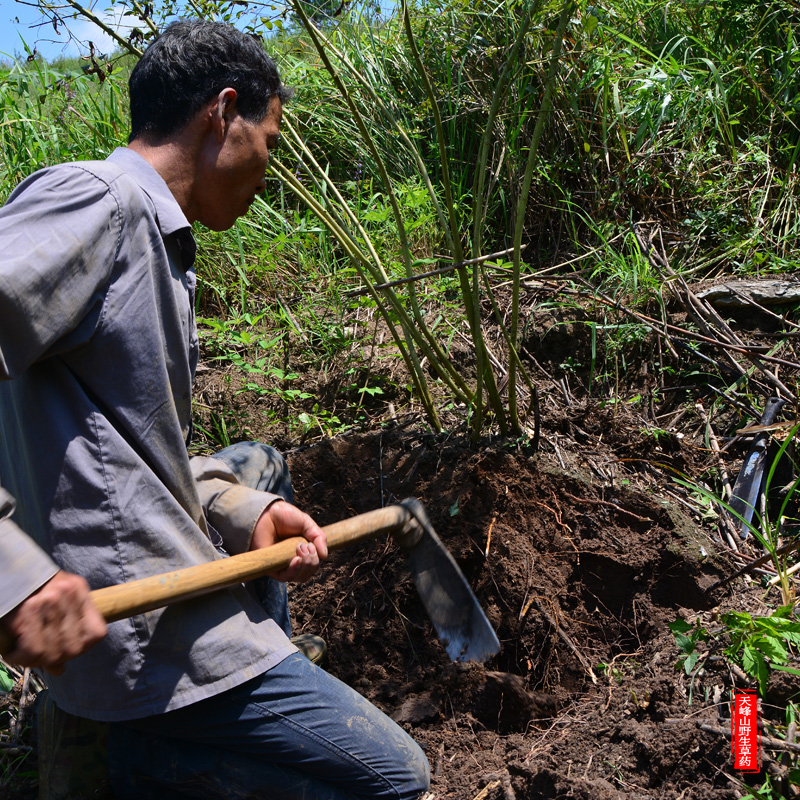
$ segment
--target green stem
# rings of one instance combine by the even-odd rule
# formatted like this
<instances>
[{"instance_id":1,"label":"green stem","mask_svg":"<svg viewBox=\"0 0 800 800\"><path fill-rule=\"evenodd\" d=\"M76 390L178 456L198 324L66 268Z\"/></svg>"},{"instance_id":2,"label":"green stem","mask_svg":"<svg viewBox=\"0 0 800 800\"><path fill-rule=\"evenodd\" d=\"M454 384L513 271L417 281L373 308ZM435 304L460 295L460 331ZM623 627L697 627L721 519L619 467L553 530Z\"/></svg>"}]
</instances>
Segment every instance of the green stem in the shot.
<instances>
[{"instance_id":1,"label":"green stem","mask_svg":"<svg viewBox=\"0 0 800 800\"><path fill-rule=\"evenodd\" d=\"M473 437L477 439L483 422L482 389L485 384L503 436L507 431L505 412L487 356L480 317L479 285L476 280L471 287L467 270L462 268L457 270L463 302L475 349L478 368L478 380L476 390L475 413L473 417ZM431 107L436 128L443 185L455 262L464 260L458 221L452 191L449 168L449 161L439 105L417 47L411 26L407 1L403 0L402 6L404 27L411 52Z\"/></svg>"},{"instance_id":2,"label":"green stem","mask_svg":"<svg viewBox=\"0 0 800 800\"><path fill-rule=\"evenodd\" d=\"M511 342L514 351L518 351L519 306L521 267L521 244L528 199L536 157L546 121L549 115L559 64L561 49L565 32L574 7L573 0L566 0L560 16L553 44L545 92L537 118L529 149L525 172L517 204L514 234L514 242L512 282L512 302L510 332ZM508 384L510 421L513 431L520 432L516 395L517 362L513 358L509 364L509 380Z\"/></svg>"}]
</instances>

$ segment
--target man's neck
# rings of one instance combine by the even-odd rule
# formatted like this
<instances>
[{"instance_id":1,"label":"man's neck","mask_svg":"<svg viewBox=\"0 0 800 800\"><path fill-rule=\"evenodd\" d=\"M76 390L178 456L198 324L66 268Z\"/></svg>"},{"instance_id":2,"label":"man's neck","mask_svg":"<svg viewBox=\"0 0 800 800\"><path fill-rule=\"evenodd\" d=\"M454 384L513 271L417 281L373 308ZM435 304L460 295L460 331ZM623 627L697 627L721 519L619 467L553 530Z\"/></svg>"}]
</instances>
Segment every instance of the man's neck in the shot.
<instances>
[{"instance_id":1,"label":"man's neck","mask_svg":"<svg viewBox=\"0 0 800 800\"><path fill-rule=\"evenodd\" d=\"M138 137L127 146L146 160L164 180L190 224L196 220L192 201L196 178L196 161L190 148L181 136L155 144Z\"/></svg>"}]
</instances>

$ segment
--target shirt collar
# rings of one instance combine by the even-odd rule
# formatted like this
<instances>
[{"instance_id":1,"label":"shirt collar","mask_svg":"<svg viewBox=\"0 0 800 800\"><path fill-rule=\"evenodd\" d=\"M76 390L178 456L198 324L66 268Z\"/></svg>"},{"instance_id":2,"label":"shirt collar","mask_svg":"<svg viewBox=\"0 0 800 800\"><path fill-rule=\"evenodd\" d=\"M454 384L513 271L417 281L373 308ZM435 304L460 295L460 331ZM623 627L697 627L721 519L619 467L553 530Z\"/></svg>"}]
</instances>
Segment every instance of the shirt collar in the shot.
<instances>
[{"instance_id":1,"label":"shirt collar","mask_svg":"<svg viewBox=\"0 0 800 800\"><path fill-rule=\"evenodd\" d=\"M151 199L156 211L156 221L163 236L174 234L181 250L184 271L188 271L193 265L196 254L196 244L191 232L191 226L164 180L147 160L131 149L119 146L107 159L116 165L133 178L140 187Z\"/></svg>"},{"instance_id":2,"label":"shirt collar","mask_svg":"<svg viewBox=\"0 0 800 800\"><path fill-rule=\"evenodd\" d=\"M131 149L124 147L117 147L107 160L115 164L132 177L150 198L155 206L158 225L163 235L169 235L184 229L191 229L191 226L167 185L163 179L147 160Z\"/></svg>"}]
</instances>

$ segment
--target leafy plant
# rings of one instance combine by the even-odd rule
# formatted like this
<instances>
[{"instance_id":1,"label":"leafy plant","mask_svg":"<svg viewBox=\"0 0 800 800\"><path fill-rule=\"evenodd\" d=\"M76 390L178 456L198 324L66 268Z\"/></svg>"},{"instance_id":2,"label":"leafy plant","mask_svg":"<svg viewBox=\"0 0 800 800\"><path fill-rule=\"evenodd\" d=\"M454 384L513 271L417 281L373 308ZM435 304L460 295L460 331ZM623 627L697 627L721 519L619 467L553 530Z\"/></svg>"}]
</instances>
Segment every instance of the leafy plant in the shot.
<instances>
[{"instance_id":1,"label":"leafy plant","mask_svg":"<svg viewBox=\"0 0 800 800\"><path fill-rule=\"evenodd\" d=\"M768 616L753 616L745 612L728 612L719 617L724 626L714 631L709 631L698 623L693 626L680 618L669 624L679 650L684 654L676 664L676 668L683 669L687 675L691 675L708 653L697 648L700 643L719 642L727 641L723 651L728 659L757 680L761 694L765 693L771 669L800 675L800 670L788 665L793 657L792 647L800 644L800 624L793 616L791 607L783 606Z\"/></svg>"},{"instance_id":2,"label":"leafy plant","mask_svg":"<svg viewBox=\"0 0 800 800\"><path fill-rule=\"evenodd\" d=\"M0 691L4 692L8 692L12 690L16 681L9 672L4 664L0 662Z\"/></svg>"},{"instance_id":3,"label":"leafy plant","mask_svg":"<svg viewBox=\"0 0 800 800\"><path fill-rule=\"evenodd\" d=\"M721 616L731 638L731 643L725 650L726 655L741 666L745 672L757 678L762 695L766 689L770 668L800 675L800 670L787 666L790 660L790 646L800 644L800 624L792 618L792 607L782 607L767 617L754 617L744 612L729 612Z\"/></svg>"},{"instance_id":4,"label":"leafy plant","mask_svg":"<svg viewBox=\"0 0 800 800\"><path fill-rule=\"evenodd\" d=\"M676 663L676 668L681 669L688 675L692 673L703 654L697 649L699 642L708 642L711 637L707 630L697 623L693 626L680 617L667 625L672 632L678 647L685 655Z\"/></svg>"}]
</instances>

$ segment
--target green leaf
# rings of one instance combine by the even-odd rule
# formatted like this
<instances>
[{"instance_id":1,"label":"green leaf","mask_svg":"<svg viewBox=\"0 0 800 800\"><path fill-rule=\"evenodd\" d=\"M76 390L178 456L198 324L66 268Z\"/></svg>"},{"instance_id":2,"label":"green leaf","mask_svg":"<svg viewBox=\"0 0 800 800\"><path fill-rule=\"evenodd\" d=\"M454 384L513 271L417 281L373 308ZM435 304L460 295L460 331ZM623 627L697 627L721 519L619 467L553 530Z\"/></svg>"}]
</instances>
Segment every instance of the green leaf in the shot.
<instances>
[{"instance_id":1,"label":"green leaf","mask_svg":"<svg viewBox=\"0 0 800 800\"><path fill-rule=\"evenodd\" d=\"M759 637L754 644L771 662L784 663L788 660L788 652L778 638L766 637Z\"/></svg>"},{"instance_id":2,"label":"green leaf","mask_svg":"<svg viewBox=\"0 0 800 800\"><path fill-rule=\"evenodd\" d=\"M782 665L778 664L774 664L773 668L780 671L800 676L800 670Z\"/></svg>"},{"instance_id":3,"label":"green leaf","mask_svg":"<svg viewBox=\"0 0 800 800\"><path fill-rule=\"evenodd\" d=\"M749 675L755 675L758 669L757 664L759 658L763 661L763 657L751 644L745 644L742 655L742 667Z\"/></svg>"},{"instance_id":4,"label":"green leaf","mask_svg":"<svg viewBox=\"0 0 800 800\"><path fill-rule=\"evenodd\" d=\"M756 677L759 683L760 690L762 694L766 691L769 673L769 668L763 654L750 643L746 643L743 648L742 663L743 668L747 673Z\"/></svg>"},{"instance_id":5,"label":"green leaf","mask_svg":"<svg viewBox=\"0 0 800 800\"><path fill-rule=\"evenodd\" d=\"M7 692L11 691L14 687L15 681L8 671L4 664L0 664L0 691Z\"/></svg>"},{"instance_id":6,"label":"green leaf","mask_svg":"<svg viewBox=\"0 0 800 800\"><path fill-rule=\"evenodd\" d=\"M674 633L681 633L685 634L693 630L693 626L681 618L677 618L674 622L668 623L669 629Z\"/></svg>"},{"instance_id":7,"label":"green leaf","mask_svg":"<svg viewBox=\"0 0 800 800\"><path fill-rule=\"evenodd\" d=\"M753 621L751 615L743 612L729 612L721 616L722 620L727 627L732 628L742 628L751 629Z\"/></svg>"},{"instance_id":8,"label":"green leaf","mask_svg":"<svg viewBox=\"0 0 800 800\"><path fill-rule=\"evenodd\" d=\"M700 654L696 652L692 652L685 660L683 666L685 672L688 676L691 673L699 658Z\"/></svg>"}]
</instances>

